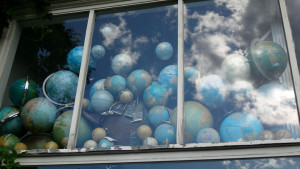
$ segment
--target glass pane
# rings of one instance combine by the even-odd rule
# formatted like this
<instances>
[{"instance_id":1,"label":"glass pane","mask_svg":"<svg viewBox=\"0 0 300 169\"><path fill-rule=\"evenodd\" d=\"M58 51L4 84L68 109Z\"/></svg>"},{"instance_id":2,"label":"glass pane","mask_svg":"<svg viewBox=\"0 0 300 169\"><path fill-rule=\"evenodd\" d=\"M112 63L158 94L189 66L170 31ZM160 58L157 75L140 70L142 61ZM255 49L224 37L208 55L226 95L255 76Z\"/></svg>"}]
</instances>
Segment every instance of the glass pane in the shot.
<instances>
[{"instance_id":1,"label":"glass pane","mask_svg":"<svg viewBox=\"0 0 300 169\"><path fill-rule=\"evenodd\" d=\"M72 110L77 88L78 76L81 60L87 23L87 13L80 18L56 21L56 18L51 18L55 23L47 25L39 25L23 28L16 54L12 67L7 85L5 94L0 112L0 118L1 122L0 129L0 146L11 149L15 146L16 150L23 149L50 149L65 148L66 146L71 120L71 116L66 115L72 114ZM18 142L25 143L20 145Z\"/></svg>"},{"instance_id":2,"label":"glass pane","mask_svg":"<svg viewBox=\"0 0 300 169\"><path fill-rule=\"evenodd\" d=\"M212 1L204 1L186 4L185 49L185 143L198 143L235 142L240 141L245 142L257 140L274 140L299 138L299 128L297 110L288 57L279 9L277 1L267 1L253 0L237 1L216 0Z\"/></svg>"},{"instance_id":3,"label":"glass pane","mask_svg":"<svg viewBox=\"0 0 300 169\"><path fill-rule=\"evenodd\" d=\"M90 127L84 137L80 135L82 132L79 128L78 147L97 148L106 148L116 146L139 146L143 145L152 146L171 144L176 143L176 132L175 125L169 121L177 102L177 6L167 6L165 7L160 7L113 14L97 15L94 30L90 56L91 63L96 63L95 69L90 69L84 95L82 121L86 121Z\"/></svg>"}]
</instances>

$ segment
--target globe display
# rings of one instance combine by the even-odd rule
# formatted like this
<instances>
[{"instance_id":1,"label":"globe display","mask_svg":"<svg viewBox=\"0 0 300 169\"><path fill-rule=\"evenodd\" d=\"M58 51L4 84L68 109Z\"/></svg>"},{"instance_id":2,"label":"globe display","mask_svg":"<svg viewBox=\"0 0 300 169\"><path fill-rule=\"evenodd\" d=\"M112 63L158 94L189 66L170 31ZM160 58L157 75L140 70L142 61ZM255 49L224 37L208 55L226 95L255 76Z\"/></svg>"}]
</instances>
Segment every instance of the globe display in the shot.
<instances>
[{"instance_id":1,"label":"globe display","mask_svg":"<svg viewBox=\"0 0 300 169\"><path fill-rule=\"evenodd\" d=\"M70 128L72 119L73 111L71 110L66 112L65 112L58 117L55 121L53 128L53 137L55 142L59 144L60 147L64 147L64 140L69 137ZM86 141L91 139L92 131L89 126L85 119L82 117L81 116L79 123L78 133L77 142L77 147L83 147L83 146Z\"/></svg>"},{"instance_id":2,"label":"globe display","mask_svg":"<svg viewBox=\"0 0 300 169\"><path fill-rule=\"evenodd\" d=\"M123 77L119 75L114 75L114 76L106 78L105 83L104 81L104 86L107 91L108 91L113 95L119 95L120 92L126 88L126 79Z\"/></svg>"},{"instance_id":3,"label":"globe display","mask_svg":"<svg viewBox=\"0 0 300 169\"><path fill-rule=\"evenodd\" d=\"M104 58L105 54L105 48L103 46L99 45L94 45L96 46L93 46L91 50L91 55L92 53L93 58L98 60Z\"/></svg>"},{"instance_id":4,"label":"globe display","mask_svg":"<svg viewBox=\"0 0 300 169\"><path fill-rule=\"evenodd\" d=\"M91 99L93 95L96 91L97 91L101 89L104 89L104 85L105 79L102 79L98 80L94 83L93 84L91 88L90 89L89 95Z\"/></svg>"},{"instance_id":5,"label":"globe display","mask_svg":"<svg viewBox=\"0 0 300 169\"><path fill-rule=\"evenodd\" d=\"M255 116L249 113L241 112L236 112L232 114L231 114L225 118L221 124L219 132L220 133L221 141L224 142L229 142L246 141L250 141L257 140L260 133L264 130L262 124L259 119Z\"/></svg>"},{"instance_id":6,"label":"globe display","mask_svg":"<svg viewBox=\"0 0 300 169\"><path fill-rule=\"evenodd\" d=\"M114 146L114 143L113 142L108 140L107 138L103 138L103 139L99 141L98 146L98 147L103 148L109 148Z\"/></svg>"},{"instance_id":7,"label":"globe display","mask_svg":"<svg viewBox=\"0 0 300 169\"><path fill-rule=\"evenodd\" d=\"M151 125L155 127L155 128L161 124L168 122L169 122L170 115L168 111L165 107L166 106L161 106L157 105L159 106L155 106L150 109L148 113L148 119Z\"/></svg>"},{"instance_id":8,"label":"globe display","mask_svg":"<svg viewBox=\"0 0 300 169\"><path fill-rule=\"evenodd\" d=\"M104 90L98 90L93 96L91 100L92 109L97 112L100 113L109 110L109 109L112 105L114 103L114 99L112 95L108 91Z\"/></svg>"},{"instance_id":9,"label":"globe display","mask_svg":"<svg viewBox=\"0 0 300 169\"><path fill-rule=\"evenodd\" d=\"M150 74L147 71L140 69L136 70L132 71L127 78L127 85L128 87L133 93L138 95L143 93L146 87L147 88L152 82L152 78Z\"/></svg>"},{"instance_id":10,"label":"globe display","mask_svg":"<svg viewBox=\"0 0 300 169\"><path fill-rule=\"evenodd\" d=\"M28 149L30 150L35 149L44 149L44 148L46 144L47 143L53 140L53 138L51 134L43 133L33 133L35 134L30 134L26 136L22 139L22 142L26 144Z\"/></svg>"},{"instance_id":11,"label":"globe display","mask_svg":"<svg viewBox=\"0 0 300 169\"><path fill-rule=\"evenodd\" d=\"M62 70L52 74L47 81L45 87L45 91L49 98L55 102L65 104L74 102L78 83L78 76L70 71Z\"/></svg>"},{"instance_id":12,"label":"globe display","mask_svg":"<svg viewBox=\"0 0 300 169\"><path fill-rule=\"evenodd\" d=\"M219 134L215 129L211 128L205 128L203 129L202 129L197 133L196 140L197 143L218 143L220 142L220 138Z\"/></svg>"},{"instance_id":13,"label":"globe display","mask_svg":"<svg viewBox=\"0 0 300 169\"><path fill-rule=\"evenodd\" d=\"M158 59L159 58L161 60L167 60L171 58L173 54L173 48L171 44L167 42L161 42L161 43L157 45L155 52Z\"/></svg>"},{"instance_id":14,"label":"globe display","mask_svg":"<svg viewBox=\"0 0 300 169\"><path fill-rule=\"evenodd\" d=\"M71 71L77 74L79 74L80 69L81 65L83 50L83 46L77 46L70 51L67 56L67 65L70 70ZM96 64L93 58L91 56L89 59L89 65L88 70L91 71L93 69L95 69Z\"/></svg>"},{"instance_id":15,"label":"globe display","mask_svg":"<svg viewBox=\"0 0 300 169\"><path fill-rule=\"evenodd\" d=\"M190 66L186 67L184 69L184 77L186 81L190 84L193 84L194 85L199 78L200 80L200 71L194 67Z\"/></svg>"},{"instance_id":16,"label":"globe display","mask_svg":"<svg viewBox=\"0 0 300 169\"><path fill-rule=\"evenodd\" d=\"M25 134L26 130L22 123L22 121L20 117L16 117L12 119L11 119L6 122L1 126L0 127L0 136L6 134L13 134L20 137L21 136ZM20 113L20 110L15 106L6 106L0 110L0 121L3 121L13 115L16 114Z\"/></svg>"},{"instance_id":17,"label":"globe display","mask_svg":"<svg viewBox=\"0 0 300 169\"><path fill-rule=\"evenodd\" d=\"M166 67L159 73L158 82L167 89L170 95L173 95L177 93L177 88L178 70L177 65L170 65Z\"/></svg>"},{"instance_id":18,"label":"globe display","mask_svg":"<svg viewBox=\"0 0 300 169\"><path fill-rule=\"evenodd\" d=\"M27 102L22 110L21 115L22 122L26 129L34 133L37 132L51 132L56 116L57 109L55 105L45 98L41 97L39 97L31 100Z\"/></svg>"},{"instance_id":19,"label":"globe display","mask_svg":"<svg viewBox=\"0 0 300 169\"><path fill-rule=\"evenodd\" d=\"M186 101L188 102L184 102L184 139L185 143L195 143L198 132L202 129L207 128L212 128L214 124L213 122L213 118L211 113L208 109L198 102L194 101ZM173 113L171 116L171 122L175 127L177 123L177 113ZM173 112L177 112L177 108L175 108Z\"/></svg>"},{"instance_id":20,"label":"globe display","mask_svg":"<svg viewBox=\"0 0 300 169\"><path fill-rule=\"evenodd\" d=\"M170 124L160 124L156 129L154 135L159 145L163 145L174 144L176 143L176 130L174 126Z\"/></svg>"},{"instance_id":21,"label":"globe display","mask_svg":"<svg viewBox=\"0 0 300 169\"><path fill-rule=\"evenodd\" d=\"M0 138L0 148L4 148L7 149L12 150L15 144L20 142L20 139L16 136L12 134L4 134L6 135L2 135Z\"/></svg>"},{"instance_id":22,"label":"globe display","mask_svg":"<svg viewBox=\"0 0 300 169\"><path fill-rule=\"evenodd\" d=\"M34 81L30 80L28 80L24 78L25 79L20 79L16 81L10 86L9 93L9 97L12 103L17 106L22 106L28 101L36 97L38 97L38 86Z\"/></svg>"},{"instance_id":23,"label":"globe display","mask_svg":"<svg viewBox=\"0 0 300 169\"><path fill-rule=\"evenodd\" d=\"M146 106L150 108L157 105L166 105L168 101L168 92L166 88L161 85L157 83L152 83L152 85L148 86L145 90L143 96L143 100Z\"/></svg>"},{"instance_id":24,"label":"globe display","mask_svg":"<svg viewBox=\"0 0 300 169\"><path fill-rule=\"evenodd\" d=\"M248 54L247 58L249 59L253 73L259 78L264 77L265 79L272 80L277 80L285 70L287 66L288 57L287 54L283 48L279 45L278 44L271 41L264 41L256 43L255 44L255 40L251 45L250 51Z\"/></svg>"},{"instance_id":25,"label":"globe display","mask_svg":"<svg viewBox=\"0 0 300 169\"><path fill-rule=\"evenodd\" d=\"M133 66L133 62L131 58L131 57L126 54L119 54L114 57L113 58L111 63L111 67L114 73L119 75L126 74L130 72Z\"/></svg>"}]
</instances>

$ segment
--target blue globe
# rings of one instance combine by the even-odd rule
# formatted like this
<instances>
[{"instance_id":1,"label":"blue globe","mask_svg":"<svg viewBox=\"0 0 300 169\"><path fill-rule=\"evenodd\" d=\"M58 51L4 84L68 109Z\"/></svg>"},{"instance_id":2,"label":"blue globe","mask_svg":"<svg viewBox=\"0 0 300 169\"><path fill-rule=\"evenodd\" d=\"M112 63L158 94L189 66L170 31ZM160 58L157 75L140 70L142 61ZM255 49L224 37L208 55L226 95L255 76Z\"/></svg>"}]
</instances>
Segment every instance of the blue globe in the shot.
<instances>
[{"instance_id":1,"label":"blue globe","mask_svg":"<svg viewBox=\"0 0 300 169\"><path fill-rule=\"evenodd\" d=\"M114 75L114 76L106 78L104 84L104 86L105 90L109 91L112 95L118 95L122 90L126 89L126 79L123 77L119 75Z\"/></svg>"},{"instance_id":2,"label":"blue globe","mask_svg":"<svg viewBox=\"0 0 300 169\"><path fill-rule=\"evenodd\" d=\"M17 136L21 136L25 134L26 130L22 123L22 121L20 117L16 117L12 119L11 119L5 123L0 128L0 136L6 134L13 134ZM3 121L9 117L15 114L20 113L20 109L15 106L6 106L0 110L0 121Z\"/></svg>"},{"instance_id":3,"label":"blue globe","mask_svg":"<svg viewBox=\"0 0 300 169\"><path fill-rule=\"evenodd\" d=\"M70 70L71 71L77 74L79 74L81 63L83 51L83 46L78 46L74 48L68 53L67 60L67 65ZM96 64L93 58L91 57L90 56L89 63L89 71L96 68Z\"/></svg>"},{"instance_id":4,"label":"blue globe","mask_svg":"<svg viewBox=\"0 0 300 169\"><path fill-rule=\"evenodd\" d=\"M158 82L167 89L170 95L176 94L177 92L177 88L178 70L177 65L170 65L166 67L159 73Z\"/></svg>"},{"instance_id":5,"label":"blue globe","mask_svg":"<svg viewBox=\"0 0 300 169\"><path fill-rule=\"evenodd\" d=\"M65 104L74 102L77 88L78 80L78 76L72 72L70 71L62 70L52 74L46 83L45 88L46 93L50 99L56 102Z\"/></svg>"},{"instance_id":6,"label":"blue globe","mask_svg":"<svg viewBox=\"0 0 300 169\"><path fill-rule=\"evenodd\" d=\"M161 124L168 122L170 117L168 110L163 106L155 106L151 108L148 113L148 119L150 123L151 125L152 123L152 126L156 127L160 125Z\"/></svg>"},{"instance_id":7,"label":"blue globe","mask_svg":"<svg viewBox=\"0 0 300 169\"><path fill-rule=\"evenodd\" d=\"M176 130L174 126L170 124L160 124L156 129L154 135L159 145L163 145L174 144L176 143Z\"/></svg>"},{"instance_id":8,"label":"blue globe","mask_svg":"<svg viewBox=\"0 0 300 169\"><path fill-rule=\"evenodd\" d=\"M186 81L190 84L194 85L199 78L200 80L200 71L194 67L190 66L186 67L184 69L184 77Z\"/></svg>"},{"instance_id":9,"label":"blue globe","mask_svg":"<svg viewBox=\"0 0 300 169\"><path fill-rule=\"evenodd\" d=\"M96 46L93 46L91 50L91 55L92 53L93 58L98 60L104 58L105 54L105 48L103 46L99 45L94 45Z\"/></svg>"},{"instance_id":10,"label":"blue globe","mask_svg":"<svg viewBox=\"0 0 300 169\"><path fill-rule=\"evenodd\" d=\"M127 78L127 85L128 87L133 93L138 95L143 93L146 87L147 88L152 82L152 78L150 74L147 71L140 69L136 70L132 71Z\"/></svg>"},{"instance_id":11,"label":"blue globe","mask_svg":"<svg viewBox=\"0 0 300 169\"><path fill-rule=\"evenodd\" d=\"M102 90L97 91L93 96L91 100L91 103L93 110L99 113L109 110L109 109L112 105L114 103L114 99L110 92L100 89Z\"/></svg>"},{"instance_id":12,"label":"blue globe","mask_svg":"<svg viewBox=\"0 0 300 169\"><path fill-rule=\"evenodd\" d=\"M94 83L93 84L91 88L90 87L90 92L89 95L91 99L93 95L96 91L97 91L101 89L104 89L104 85L105 79L101 79L99 80Z\"/></svg>"},{"instance_id":13,"label":"blue globe","mask_svg":"<svg viewBox=\"0 0 300 169\"><path fill-rule=\"evenodd\" d=\"M111 67L114 73L120 75L126 74L131 71L131 70L133 66L133 62L131 58L131 57L126 54L119 54L114 57L113 58L111 63Z\"/></svg>"},{"instance_id":14,"label":"blue globe","mask_svg":"<svg viewBox=\"0 0 300 169\"><path fill-rule=\"evenodd\" d=\"M226 117L221 124L219 132L220 133L221 141L224 142L229 142L246 141L250 141L257 140L260 133L264 130L261 121L255 116L249 113L241 112L236 112Z\"/></svg>"},{"instance_id":15,"label":"blue globe","mask_svg":"<svg viewBox=\"0 0 300 169\"><path fill-rule=\"evenodd\" d=\"M103 139L99 141L98 146L101 148L109 148L114 146L114 143L113 142L108 140L107 138L103 138Z\"/></svg>"},{"instance_id":16,"label":"blue globe","mask_svg":"<svg viewBox=\"0 0 300 169\"><path fill-rule=\"evenodd\" d=\"M145 90L143 96L143 100L146 106L150 108L157 105L166 105L168 101L168 92L166 88L161 85L157 83L152 83L152 85L148 86Z\"/></svg>"},{"instance_id":17,"label":"blue globe","mask_svg":"<svg viewBox=\"0 0 300 169\"><path fill-rule=\"evenodd\" d=\"M196 84L196 89L197 93L196 94L196 98L208 108L210 109L214 109L220 107L225 103L227 96L227 88L225 82L220 76L212 74L204 77Z\"/></svg>"},{"instance_id":18,"label":"blue globe","mask_svg":"<svg viewBox=\"0 0 300 169\"><path fill-rule=\"evenodd\" d=\"M173 54L173 48L171 44L167 42L161 42L161 43L157 45L156 50L155 50L157 58L159 58L161 60L167 60L171 58Z\"/></svg>"},{"instance_id":19,"label":"blue globe","mask_svg":"<svg viewBox=\"0 0 300 169\"><path fill-rule=\"evenodd\" d=\"M220 142L220 138L219 134L215 129L211 128L205 128L203 129L202 129L197 133L196 140L197 143L218 143Z\"/></svg>"}]
</instances>

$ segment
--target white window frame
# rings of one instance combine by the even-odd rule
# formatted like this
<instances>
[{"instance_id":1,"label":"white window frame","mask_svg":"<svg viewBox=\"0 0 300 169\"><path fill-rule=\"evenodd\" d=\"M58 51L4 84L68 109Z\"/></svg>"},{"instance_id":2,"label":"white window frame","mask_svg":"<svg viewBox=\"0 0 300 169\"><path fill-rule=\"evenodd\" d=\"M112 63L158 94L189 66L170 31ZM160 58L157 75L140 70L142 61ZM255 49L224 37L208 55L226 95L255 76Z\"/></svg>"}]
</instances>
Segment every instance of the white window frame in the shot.
<instances>
[{"instance_id":1,"label":"white window frame","mask_svg":"<svg viewBox=\"0 0 300 169\"><path fill-rule=\"evenodd\" d=\"M184 117L183 113L184 93L183 67L184 41L183 0L178 0L178 95L177 102L178 110L176 144L148 149L143 148L126 146L113 148L110 150L75 149L77 134L77 127L80 116L86 76L89 58L88 58L95 19L95 10L107 10L122 7L129 7L142 5L147 6L175 2L168 0L102 0L101 2L94 0L90 0L90 3L80 1L76 2L68 2L63 5L59 4L54 4L52 8L51 13L56 16L89 12L88 24L85 39L82 64L79 76L79 82L74 106L73 121L70 132L68 145L67 149L63 149L50 151L46 150L28 150L29 154L15 160L24 166L59 165L94 164L131 163L142 162L152 162L183 161L206 160L237 159L252 158L277 157L283 157L300 156L300 139L286 140L260 141L225 143L214 144L210 143L192 144L184 145L183 136ZM4 30L0 43L0 102L1 104L18 44L21 33L21 27L27 24L23 20L33 19L37 17L29 13L30 14L22 14L22 18L18 18L10 24L9 29ZM280 8L289 56L293 82L295 89L300 89L300 80L294 44L290 24L288 18L285 0L278 0ZM300 98L300 90L295 90L295 94ZM297 105L300 105L300 99L297 99Z\"/></svg>"}]
</instances>

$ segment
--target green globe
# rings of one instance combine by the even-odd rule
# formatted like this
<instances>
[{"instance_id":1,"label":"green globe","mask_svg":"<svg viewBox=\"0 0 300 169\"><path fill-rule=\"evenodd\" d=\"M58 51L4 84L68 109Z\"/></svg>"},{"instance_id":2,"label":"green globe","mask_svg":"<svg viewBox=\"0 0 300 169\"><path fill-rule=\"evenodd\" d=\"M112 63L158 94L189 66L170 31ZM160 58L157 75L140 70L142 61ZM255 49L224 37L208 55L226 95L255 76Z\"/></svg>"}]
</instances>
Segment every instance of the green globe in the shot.
<instances>
[{"instance_id":1,"label":"green globe","mask_svg":"<svg viewBox=\"0 0 300 169\"><path fill-rule=\"evenodd\" d=\"M2 135L0 138L0 148L4 148L7 149L12 150L15 144L20 142L19 138L16 136L12 134L4 134L6 135Z\"/></svg>"}]
</instances>

